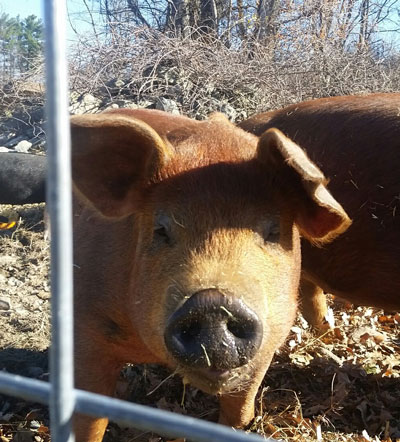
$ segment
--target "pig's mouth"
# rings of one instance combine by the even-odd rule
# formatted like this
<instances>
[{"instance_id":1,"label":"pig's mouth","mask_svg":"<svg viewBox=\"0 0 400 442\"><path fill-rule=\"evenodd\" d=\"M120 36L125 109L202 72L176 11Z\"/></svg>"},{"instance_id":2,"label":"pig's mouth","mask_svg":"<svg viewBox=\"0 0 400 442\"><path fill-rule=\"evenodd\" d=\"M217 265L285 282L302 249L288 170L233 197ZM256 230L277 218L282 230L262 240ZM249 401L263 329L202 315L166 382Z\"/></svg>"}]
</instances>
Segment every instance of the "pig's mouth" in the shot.
<instances>
[{"instance_id":1,"label":"pig's mouth","mask_svg":"<svg viewBox=\"0 0 400 442\"><path fill-rule=\"evenodd\" d=\"M179 371L187 382L206 392L214 394L238 391L248 386L253 365L251 362L258 352L263 338L263 325L258 315L239 298L215 288L210 288L198 291L190 296L166 321L164 333L164 343L169 354L179 365Z\"/></svg>"},{"instance_id":2,"label":"pig's mouth","mask_svg":"<svg viewBox=\"0 0 400 442\"><path fill-rule=\"evenodd\" d=\"M235 369L227 370L216 369L212 367L208 368L197 368L181 367L180 371L185 381L207 393L212 394L218 394L231 393L243 389L251 378L251 371L250 364Z\"/></svg>"}]
</instances>

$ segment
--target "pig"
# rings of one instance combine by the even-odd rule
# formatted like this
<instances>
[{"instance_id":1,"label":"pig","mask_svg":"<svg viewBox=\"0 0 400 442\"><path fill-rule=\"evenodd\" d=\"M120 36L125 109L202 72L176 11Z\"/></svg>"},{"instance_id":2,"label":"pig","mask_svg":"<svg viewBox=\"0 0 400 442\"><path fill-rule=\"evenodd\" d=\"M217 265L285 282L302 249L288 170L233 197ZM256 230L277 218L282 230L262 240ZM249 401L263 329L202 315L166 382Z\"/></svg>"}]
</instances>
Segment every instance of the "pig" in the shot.
<instances>
[{"instance_id":1,"label":"pig","mask_svg":"<svg viewBox=\"0 0 400 442\"><path fill-rule=\"evenodd\" d=\"M262 138L265 131L271 128L276 128L305 150L310 159L323 170L329 181L329 189L341 203L353 222L349 229L334 242L319 247L312 242L302 241L301 301L303 314L309 322L319 328L323 328L327 310L324 292L331 293L354 304L373 306L389 310L398 310L400 306L400 110L400 93L381 93L362 96L344 96L318 99L292 105L279 110L258 114L240 123L239 127Z\"/></svg>"},{"instance_id":2,"label":"pig","mask_svg":"<svg viewBox=\"0 0 400 442\"><path fill-rule=\"evenodd\" d=\"M17 204L40 203L45 201L46 191L46 157L32 154L2 152L0 155L0 204Z\"/></svg>"},{"instance_id":3,"label":"pig","mask_svg":"<svg viewBox=\"0 0 400 442\"><path fill-rule=\"evenodd\" d=\"M269 130L260 139L236 127L220 114L215 114L203 122L154 110L125 110L76 116L71 119L72 160L74 190L75 379L77 388L112 396L121 369L126 362L161 364L180 374L185 381L208 393L218 395L220 400L220 423L236 427L246 427L254 416L254 398L275 351L284 341L295 317L301 265L300 235L315 244L327 244L347 229L351 221L341 206L327 190L325 177L299 147L277 130ZM77 442L96 442L102 439L108 420L79 415L74 420Z\"/></svg>"}]
</instances>

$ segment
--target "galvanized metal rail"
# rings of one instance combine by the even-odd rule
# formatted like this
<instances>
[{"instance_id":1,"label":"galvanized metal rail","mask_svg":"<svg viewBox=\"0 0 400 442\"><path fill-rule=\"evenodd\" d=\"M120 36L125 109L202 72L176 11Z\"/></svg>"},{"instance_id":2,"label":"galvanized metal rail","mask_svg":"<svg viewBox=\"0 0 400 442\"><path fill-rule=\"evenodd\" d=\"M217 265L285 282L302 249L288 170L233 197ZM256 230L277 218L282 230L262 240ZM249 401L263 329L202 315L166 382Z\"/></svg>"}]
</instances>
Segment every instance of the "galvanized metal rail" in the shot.
<instances>
[{"instance_id":1,"label":"galvanized metal rail","mask_svg":"<svg viewBox=\"0 0 400 442\"><path fill-rule=\"evenodd\" d=\"M66 0L44 0L45 11L46 65L46 107L47 125L46 129L48 166L47 201L51 227L51 257L52 325L52 339L50 353L50 374L52 387L50 397L51 432L53 440L63 442L71 442L75 440L72 430L72 417L75 404L73 366L73 268L72 245L72 222L70 141L67 55L66 50Z\"/></svg>"},{"instance_id":2,"label":"galvanized metal rail","mask_svg":"<svg viewBox=\"0 0 400 442\"><path fill-rule=\"evenodd\" d=\"M205 442L248 442L255 441L273 442L273 439L265 439L255 434L248 434L241 431L235 431L227 427L174 413L95 394L80 390L74 390L76 402L76 411L93 416L106 416L111 420L125 427L134 427L146 431L151 431L171 437L187 437L194 441ZM50 396L50 385L45 382L14 375L0 373L0 390L4 393L40 403L48 403ZM52 440L56 441L53 435Z\"/></svg>"}]
</instances>

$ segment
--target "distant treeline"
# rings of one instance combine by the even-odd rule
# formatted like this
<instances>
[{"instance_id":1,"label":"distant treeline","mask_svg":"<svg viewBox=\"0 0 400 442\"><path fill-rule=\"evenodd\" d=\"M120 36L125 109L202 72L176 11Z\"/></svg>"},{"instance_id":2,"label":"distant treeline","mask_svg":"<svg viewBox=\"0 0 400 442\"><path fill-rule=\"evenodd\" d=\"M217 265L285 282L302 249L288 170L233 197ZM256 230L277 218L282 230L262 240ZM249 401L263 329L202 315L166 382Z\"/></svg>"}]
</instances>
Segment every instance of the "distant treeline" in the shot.
<instances>
[{"instance_id":1,"label":"distant treeline","mask_svg":"<svg viewBox=\"0 0 400 442\"><path fill-rule=\"evenodd\" d=\"M0 16L0 78L3 82L9 80L18 78L22 74L30 70L34 66L42 52L44 40L43 31L43 25L41 19L34 15L31 15L23 19L19 17L11 17L3 12Z\"/></svg>"}]
</instances>

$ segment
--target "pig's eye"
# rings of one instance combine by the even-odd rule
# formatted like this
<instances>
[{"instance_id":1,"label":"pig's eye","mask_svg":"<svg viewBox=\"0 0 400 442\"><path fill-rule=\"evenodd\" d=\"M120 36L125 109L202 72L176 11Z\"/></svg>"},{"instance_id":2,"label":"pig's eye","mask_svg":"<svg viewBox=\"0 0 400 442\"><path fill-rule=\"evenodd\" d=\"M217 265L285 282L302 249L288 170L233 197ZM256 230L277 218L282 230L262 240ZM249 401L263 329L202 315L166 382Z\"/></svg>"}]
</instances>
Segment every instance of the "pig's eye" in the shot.
<instances>
[{"instance_id":1,"label":"pig's eye","mask_svg":"<svg viewBox=\"0 0 400 442\"><path fill-rule=\"evenodd\" d=\"M172 244L171 233L170 223L170 219L167 215L163 214L158 214L160 215L156 216L153 234L153 241L161 245L161 243L170 245Z\"/></svg>"},{"instance_id":2,"label":"pig's eye","mask_svg":"<svg viewBox=\"0 0 400 442\"><path fill-rule=\"evenodd\" d=\"M159 226L154 229L154 239L158 241L161 241L167 244L169 244L171 243L171 239L165 226Z\"/></svg>"},{"instance_id":3,"label":"pig's eye","mask_svg":"<svg viewBox=\"0 0 400 442\"><path fill-rule=\"evenodd\" d=\"M280 236L280 226L279 219L275 219L277 220L269 220L264 224L263 229L262 235L266 243L274 243L279 242Z\"/></svg>"}]
</instances>

